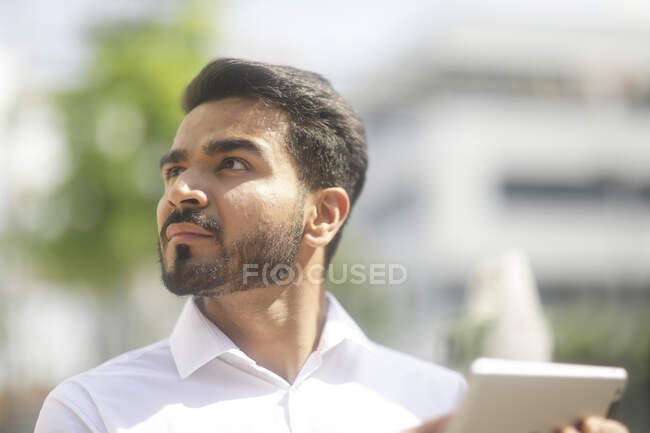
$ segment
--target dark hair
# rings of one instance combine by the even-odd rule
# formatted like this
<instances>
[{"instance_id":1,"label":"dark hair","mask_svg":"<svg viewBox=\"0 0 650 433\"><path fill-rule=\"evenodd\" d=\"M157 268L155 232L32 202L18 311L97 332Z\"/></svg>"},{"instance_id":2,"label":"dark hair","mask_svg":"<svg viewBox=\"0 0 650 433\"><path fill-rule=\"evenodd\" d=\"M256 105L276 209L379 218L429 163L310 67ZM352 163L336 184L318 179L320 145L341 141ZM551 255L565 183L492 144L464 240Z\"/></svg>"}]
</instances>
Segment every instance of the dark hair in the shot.
<instances>
[{"instance_id":1,"label":"dark hair","mask_svg":"<svg viewBox=\"0 0 650 433\"><path fill-rule=\"evenodd\" d=\"M352 207L359 195L365 180L367 165L367 156L365 132L359 116L344 98L334 90L328 80L318 74L291 67L222 57L207 64L185 89L182 101L183 110L187 113L202 103L229 97L240 97L259 100L286 113L290 123L286 142L287 150L295 159L299 168L299 178L309 190L338 186L344 188L349 196ZM326 248L325 264L330 262L342 235L342 227Z\"/></svg>"}]
</instances>

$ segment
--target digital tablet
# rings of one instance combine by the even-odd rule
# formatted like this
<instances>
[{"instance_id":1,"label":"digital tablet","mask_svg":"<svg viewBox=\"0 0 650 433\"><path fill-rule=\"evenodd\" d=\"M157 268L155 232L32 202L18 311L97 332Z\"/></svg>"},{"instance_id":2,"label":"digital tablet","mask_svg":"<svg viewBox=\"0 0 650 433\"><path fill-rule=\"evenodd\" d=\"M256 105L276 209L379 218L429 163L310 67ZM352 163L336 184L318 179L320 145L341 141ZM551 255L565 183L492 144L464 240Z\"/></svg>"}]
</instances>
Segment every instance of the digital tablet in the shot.
<instances>
[{"instance_id":1,"label":"digital tablet","mask_svg":"<svg viewBox=\"0 0 650 433\"><path fill-rule=\"evenodd\" d=\"M627 372L624 368L552 363L546 363L479 358L472 363L468 378L468 390L456 413L452 417L444 433L554 433L561 427L574 424L584 417L591 415L610 416L622 396L627 383Z\"/></svg>"}]
</instances>

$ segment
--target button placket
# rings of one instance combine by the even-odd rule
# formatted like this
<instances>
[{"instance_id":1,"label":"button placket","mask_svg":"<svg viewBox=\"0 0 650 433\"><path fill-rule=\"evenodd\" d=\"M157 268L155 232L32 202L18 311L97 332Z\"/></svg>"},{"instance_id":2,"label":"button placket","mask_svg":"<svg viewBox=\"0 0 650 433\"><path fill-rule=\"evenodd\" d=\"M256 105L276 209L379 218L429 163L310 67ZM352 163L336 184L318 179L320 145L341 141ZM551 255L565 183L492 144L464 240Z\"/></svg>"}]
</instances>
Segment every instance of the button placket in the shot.
<instances>
[{"instance_id":1,"label":"button placket","mask_svg":"<svg viewBox=\"0 0 650 433\"><path fill-rule=\"evenodd\" d=\"M288 389L288 405L290 425L292 433L305 433L309 431L306 418L306 413L304 405L304 401L301 389L300 383L295 383Z\"/></svg>"}]
</instances>

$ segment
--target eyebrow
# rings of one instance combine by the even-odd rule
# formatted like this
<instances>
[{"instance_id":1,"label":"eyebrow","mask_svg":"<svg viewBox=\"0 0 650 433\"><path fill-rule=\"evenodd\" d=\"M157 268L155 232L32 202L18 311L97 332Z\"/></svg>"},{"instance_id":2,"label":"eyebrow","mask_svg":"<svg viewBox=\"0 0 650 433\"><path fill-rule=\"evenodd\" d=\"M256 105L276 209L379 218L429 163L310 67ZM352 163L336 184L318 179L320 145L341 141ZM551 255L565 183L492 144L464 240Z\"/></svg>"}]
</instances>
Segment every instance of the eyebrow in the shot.
<instances>
[{"instance_id":1,"label":"eyebrow","mask_svg":"<svg viewBox=\"0 0 650 433\"><path fill-rule=\"evenodd\" d=\"M187 160L187 152L184 150L177 149L169 152L162 156L159 163L161 169L165 164L176 163L181 162Z\"/></svg>"},{"instance_id":2,"label":"eyebrow","mask_svg":"<svg viewBox=\"0 0 650 433\"><path fill-rule=\"evenodd\" d=\"M241 150L256 154L261 157L265 157L265 154L261 146L252 141L244 139L229 139L227 140L218 140L212 141L203 146L202 149L205 154L212 156L229 152L236 150ZM167 164L182 162L187 160L188 156L185 150L176 149L169 152L161 157L159 164L161 168Z\"/></svg>"},{"instance_id":3,"label":"eyebrow","mask_svg":"<svg viewBox=\"0 0 650 433\"><path fill-rule=\"evenodd\" d=\"M210 142L202 147L203 152L209 155L213 155L230 152L230 151L239 150L250 152L256 154L257 156L264 157L265 153L260 145L252 141L244 139L230 139L226 140L217 140Z\"/></svg>"}]
</instances>

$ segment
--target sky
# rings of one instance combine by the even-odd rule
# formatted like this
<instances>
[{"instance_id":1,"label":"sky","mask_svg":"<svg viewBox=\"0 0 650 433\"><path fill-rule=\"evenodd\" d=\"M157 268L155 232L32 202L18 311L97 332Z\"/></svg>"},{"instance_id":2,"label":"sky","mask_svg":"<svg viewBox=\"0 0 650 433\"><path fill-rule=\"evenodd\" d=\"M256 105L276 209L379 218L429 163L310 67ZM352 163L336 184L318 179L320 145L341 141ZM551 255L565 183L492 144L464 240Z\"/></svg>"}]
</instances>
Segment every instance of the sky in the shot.
<instances>
[{"instance_id":1,"label":"sky","mask_svg":"<svg viewBox=\"0 0 650 433\"><path fill-rule=\"evenodd\" d=\"M392 61L398 60L412 47L432 38L443 29L466 26L513 27L538 27L551 30L564 29L610 33L650 33L650 2L643 0L542 0L527 1L507 0L444 0L400 2L381 0L333 0L329 2L288 0L272 1L254 0L236 1L222 1L214 21L219 30L221 53L276 62L288 62L324 73L345 87L351 87L353 81ZM67 0L64 4L43 0L24 0L20 2L0 1L0 52L8 51L22 63L34 67L31 72L20 71L25 78L49 86L70 82L86 54L82 41L84 28L101 19L163 13L176 3L172 0L135 2L124 0L101 1Z\"/></svg>"}]
</instances>

